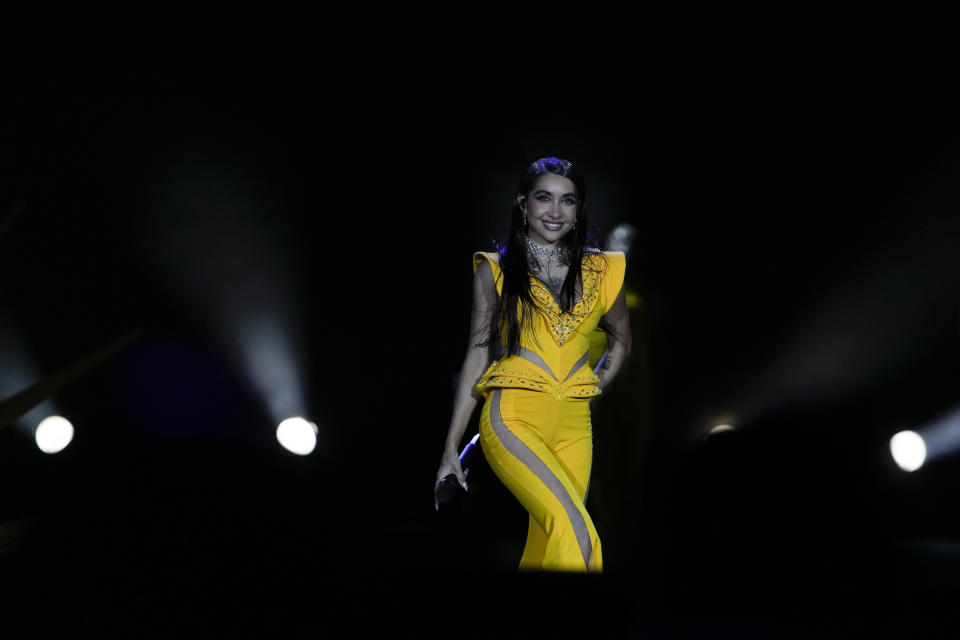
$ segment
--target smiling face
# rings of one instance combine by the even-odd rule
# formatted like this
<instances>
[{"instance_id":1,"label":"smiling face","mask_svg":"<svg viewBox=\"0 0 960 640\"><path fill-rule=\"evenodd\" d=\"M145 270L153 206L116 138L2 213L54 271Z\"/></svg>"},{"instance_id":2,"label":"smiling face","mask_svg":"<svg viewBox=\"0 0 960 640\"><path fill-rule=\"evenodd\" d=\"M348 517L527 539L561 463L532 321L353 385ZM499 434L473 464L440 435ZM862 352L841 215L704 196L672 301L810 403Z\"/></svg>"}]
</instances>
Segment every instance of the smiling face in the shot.
<instances>
[{"instance_id":1,"label":"smiling face","mask_svg":"<svg viewBox=\"0 0 960 640\"><path fill-rule=\"evenodd\" d=\"M528 194L517 194L517 201L522 211L525 211L527 220L527 233L530 240L543 247L552 247L572 229L575 222L579 202L574 183L568 178L552 173L545 173L537 178Z\"/></svg>"}]
</instances>

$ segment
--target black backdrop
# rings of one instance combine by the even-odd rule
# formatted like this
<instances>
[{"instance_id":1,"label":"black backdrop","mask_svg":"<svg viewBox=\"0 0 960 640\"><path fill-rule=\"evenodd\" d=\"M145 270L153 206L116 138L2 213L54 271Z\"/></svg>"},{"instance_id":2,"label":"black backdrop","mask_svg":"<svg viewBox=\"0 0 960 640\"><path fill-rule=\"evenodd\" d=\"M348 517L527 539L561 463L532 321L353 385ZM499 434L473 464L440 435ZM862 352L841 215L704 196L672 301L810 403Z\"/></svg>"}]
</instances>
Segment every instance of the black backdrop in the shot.
<instances>
[{"instance_id":1,"label":"black backdrop","mask_svg":"<svg viewBox=\"0 0 960 640\"><path fill-rule=\"evenodd\" d=\"M10 50L5 107L3 204L26 203L0 242L4 321L40 376L136 327L146 329L142 339L62 392L56 403L78 428L74 444L56 457L39 453L22 425L4 431L5 517L28 528L21 545L6 555L11 598L58 601L76 620L165 631L183 624L288 626L315 631L340 618L360 628L430 628L458 618L481 630L491 590L515 598L582 589L598 625L622 621L649 634L724 628L786 634L824 619L823 633L909 620L922 610L931 629L954 585L956 523L948 509L957 477L948 455L912 477L895 470L884 447L894 430L932 420L955 403L958 351L955 18L947 9L745 5L650 11L634 16L552 9L501 15L476 9L336 7L311 12L139 17L117 15L21 16ZM616 395L646 398L648 440L611 468L596 467L607 574L592 582L520 579L511 572L522 545L524 514L478 460L471 494L436 514L430 494L465 342L470 300L470 254L502 236L513 183L527 162L544 155L568 156L586 171L598 238L624 220L639 229L628 274L644 302L634 366L648 387L611 390L608 424L597 425L600 461L615 446L604 430L636 428L636 416L618 414ZM306 410L321 428L318 449L303 459L280 450L263 400L238 366L230 341L245 312L278 308L294 340ZM704 442L711 418L750 405L750 428ZM5 355L9 373L23 363Z\"/></svg>"}]
</instances>

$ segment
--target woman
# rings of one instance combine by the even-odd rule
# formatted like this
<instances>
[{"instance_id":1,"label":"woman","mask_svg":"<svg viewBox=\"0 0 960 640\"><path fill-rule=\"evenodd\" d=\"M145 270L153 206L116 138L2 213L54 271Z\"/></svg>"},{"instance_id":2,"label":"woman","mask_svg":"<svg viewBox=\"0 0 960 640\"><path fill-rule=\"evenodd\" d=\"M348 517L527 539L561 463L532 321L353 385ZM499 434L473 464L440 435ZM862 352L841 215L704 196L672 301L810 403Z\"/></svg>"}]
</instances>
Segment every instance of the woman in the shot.
<instances>
[{"instance_id":1,"label":"woman","mask_svg":"<svg viewBox=\"0 0 960 640\"><path fill-rule=\"evenodd\" d=\"M465 489L467 485L458 458L459 445L476 404L485 399L480 418L480 445L492 470L531 515L520 569L599 572L603 569L600 541L585 505L592 461L590 399L603 393L629 356L631 344L627 309L623 289L625 258L623 252L601 252L587 247L586 186L580 172L567 160L549 157L536 160L526 170L518 186L512 209L508 244L498 253L474 253L474 297L469 345L462 368L444 452L434 487L451 472ZM588 364L590 335L599 326L607 332L608 348L594 372Z\"/></svg>"}]
</instances>

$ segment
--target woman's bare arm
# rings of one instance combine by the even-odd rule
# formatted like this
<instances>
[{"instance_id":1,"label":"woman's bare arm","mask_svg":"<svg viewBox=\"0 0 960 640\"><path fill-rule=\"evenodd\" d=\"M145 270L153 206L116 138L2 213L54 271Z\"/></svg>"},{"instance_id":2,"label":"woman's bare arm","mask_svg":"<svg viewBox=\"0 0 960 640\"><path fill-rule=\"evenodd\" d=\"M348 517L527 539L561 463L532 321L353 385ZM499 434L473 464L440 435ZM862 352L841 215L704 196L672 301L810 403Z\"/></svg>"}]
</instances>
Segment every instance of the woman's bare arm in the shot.
<instances>
[{"instance_id":1,"label":"woman's bare arm","mask_svg":"<svg viewBox=\"0 0 960 640\"><path fill-rule=\"evenodd\" d=\"M491 360L491 346L476 346L487 340L494 325L498 302L498 296L492 270L488 262L484 261L478 268L474 278L473 295L473 304L468 345L460 373L440 469L434 486L449 473L454 473L461 484L466 484L459 463L459 446L470 419L481 397L475 389L476 382L486 370Z\"/></svg>"},{"instance_id":2,"label":"woman's bare arm","mask_svg":"<svg viewBox=\"0 0 960 640\"><path fill-rule=\"evenodd\" d=\"M600 326L606 332L608 347L594 371L600 380L599 385L602 390L606 390L616 376L624 367L630 354L632 346L632 340L624 283L614 303L605 315L601 318Z\"/></svg>"}]
</instances>

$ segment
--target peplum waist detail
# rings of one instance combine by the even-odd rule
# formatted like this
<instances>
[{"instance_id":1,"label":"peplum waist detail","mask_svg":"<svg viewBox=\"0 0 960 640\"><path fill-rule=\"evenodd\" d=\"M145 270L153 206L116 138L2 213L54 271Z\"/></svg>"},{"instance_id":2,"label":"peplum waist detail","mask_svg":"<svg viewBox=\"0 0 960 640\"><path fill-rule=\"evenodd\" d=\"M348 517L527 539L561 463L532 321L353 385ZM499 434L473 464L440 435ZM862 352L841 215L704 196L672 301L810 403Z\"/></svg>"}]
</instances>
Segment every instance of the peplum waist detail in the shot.
<instances>
[{"instance_id":1,"label":"peplum waist detail","mask_svg":"<svg viewBox=\"0 0 960 640\"><path fill-rule=\"evenodd\" d=\"M547 393L559 400L569 397L586 398L600 395L599 380L587 364L589 352L585 353L573 366L565 378L560 380L536 352L521 347L520 354L493 361L474 388L486 399L494 388L519 388L530 389Z\"/></svg>"}]
</instances>

